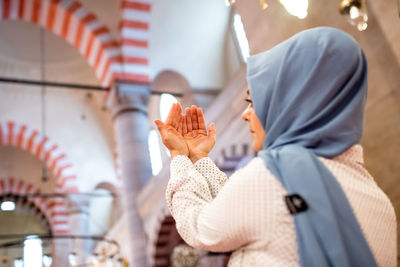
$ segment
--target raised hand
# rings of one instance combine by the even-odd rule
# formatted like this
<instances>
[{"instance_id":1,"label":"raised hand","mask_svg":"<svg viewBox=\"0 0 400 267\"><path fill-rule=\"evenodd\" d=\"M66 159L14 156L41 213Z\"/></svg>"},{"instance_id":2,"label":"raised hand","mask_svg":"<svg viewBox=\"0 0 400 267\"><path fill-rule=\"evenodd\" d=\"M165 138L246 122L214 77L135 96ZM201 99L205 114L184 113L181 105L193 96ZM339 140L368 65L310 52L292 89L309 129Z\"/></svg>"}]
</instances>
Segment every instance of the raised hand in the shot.
<instances>
[{"instance_id":1,"label":"raised hand","mask_svg":"<svg viewBox=\"0 0 400 267\"><path fill-rule=\"evenodd\" d=\"M180 103L174 103L171 108L168 116L164 124L161 120L156 120L154 121L159 131L162 138L162 141L169 150L172 158L179 155L189 156L189 150L184 138L182 134L182 128L184 124L183 121L182 108Z\"/></svg>"},{"instance_id":2,"label":"raised hand","mask_svg":"<svg viewBox=\"0 0 400 267\"><path fill-rule=\"evenodd\" d=\"M208 134L203 113L201 109L196 107L195 105L190 108L186 108L185 113L181 122L182 126L179 126L184 139L188 147L189 151L189 156L192 162L195 162L203 157L207 157L209 153L214 145L216 140L216 132L214 123L210 124Z\"/></svg>"}]
</instances>

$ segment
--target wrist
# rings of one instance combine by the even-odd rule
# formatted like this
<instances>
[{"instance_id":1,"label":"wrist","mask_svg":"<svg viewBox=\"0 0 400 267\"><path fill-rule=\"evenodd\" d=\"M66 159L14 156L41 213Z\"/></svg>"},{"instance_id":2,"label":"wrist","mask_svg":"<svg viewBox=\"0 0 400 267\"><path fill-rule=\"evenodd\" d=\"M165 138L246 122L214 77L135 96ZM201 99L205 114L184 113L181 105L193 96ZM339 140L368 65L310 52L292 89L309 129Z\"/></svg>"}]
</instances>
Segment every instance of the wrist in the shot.
<instances>
[{"instance_id":1,"label":"wrist","mask_svg":"<svg viewBox=\"0 0 400 267\"><path fill-rule=\"evenodd\" d=\"M208 157L208 153L198 153L196 154L190 155L189 157L192 162L193 163L194 163L203 158Z\"/></svg>"},{"instance_id":2,"label":"wrist","mask_svg":"<svg viewBox=\"0 0 400 267\"><path fill-rule=\"evenodd\" d=\"M175 157L180 155L188 157L189 156L187 152L180 151L174 150L170 150L171 159L173 159Z\"/></svg>"}]
</instances>

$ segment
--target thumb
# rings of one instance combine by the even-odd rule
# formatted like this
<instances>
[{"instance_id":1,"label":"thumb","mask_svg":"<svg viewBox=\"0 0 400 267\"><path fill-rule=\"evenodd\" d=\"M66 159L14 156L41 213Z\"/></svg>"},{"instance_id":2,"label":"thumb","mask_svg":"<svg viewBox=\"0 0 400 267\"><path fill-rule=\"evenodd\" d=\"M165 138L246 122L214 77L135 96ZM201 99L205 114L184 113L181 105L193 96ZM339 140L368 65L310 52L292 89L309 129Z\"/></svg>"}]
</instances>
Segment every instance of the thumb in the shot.
<instances>
[{"instance_id":1,"label":"thumb","mask_svg":"<svg viewBox=\"0 0 400 267\"><path fill-rule=\"evenodd\" d=\"M216 124L212 123L209 125L209 136L212 137L215 141L216 136L216 132L215 125Z\"/></svg>"},{"instance_id":2,"label":"thumb","mask_svg":"<svg viewBox=\"0 0 400 267\"><path fill-rule=\"evenodd\" d=\"M165 126L165 124L160 120L154 120L154 122L156 125L159 131L161 132L161 130L163 130Z\"/></svg>"}]
</instances>

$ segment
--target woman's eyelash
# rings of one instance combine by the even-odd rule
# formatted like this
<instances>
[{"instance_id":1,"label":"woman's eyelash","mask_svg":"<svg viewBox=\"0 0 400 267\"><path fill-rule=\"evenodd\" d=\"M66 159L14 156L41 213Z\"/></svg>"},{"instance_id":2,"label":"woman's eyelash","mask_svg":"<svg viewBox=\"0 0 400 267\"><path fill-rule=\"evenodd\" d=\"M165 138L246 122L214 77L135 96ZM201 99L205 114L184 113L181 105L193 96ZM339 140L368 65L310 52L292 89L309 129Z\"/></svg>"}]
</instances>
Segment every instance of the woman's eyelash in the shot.
<instances>
[{"instance_id":1,"label":"woman's eyelash","mask_svg":"<svg viewBox=\"0 0 400 267\"><path fill-rule=\"evenodd\" d=\"M248 98L244 99L246 102L251 103L252 103L252 100L250 99L246 99Z\"/></svg>"}]
</instances>

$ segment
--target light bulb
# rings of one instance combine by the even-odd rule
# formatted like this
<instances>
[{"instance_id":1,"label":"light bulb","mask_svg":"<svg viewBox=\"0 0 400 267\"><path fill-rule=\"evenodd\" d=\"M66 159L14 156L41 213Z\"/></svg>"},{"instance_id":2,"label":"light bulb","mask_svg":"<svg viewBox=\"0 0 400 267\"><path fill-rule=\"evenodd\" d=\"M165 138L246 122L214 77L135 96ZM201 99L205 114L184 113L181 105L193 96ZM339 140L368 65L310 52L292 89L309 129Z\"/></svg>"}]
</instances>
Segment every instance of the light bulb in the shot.
<instances>
[{"instance_id":1,"label":"light bulb","mask_svg":"<svg viewBox=\"0 0 400 267\"><path fill-rule=\"evenodd\" d=\"M350 19L354 20L355 19L360 16L360 13L358 8L354 6L353 5L350 9L349 13Z\"/></svg>"},{"instance_id":2,"label":"light bulb","mask_svg":"<svg viewBox=\"0 0 400 267\"><path fill-rule=\"evenodd\" d=\"M24 265L23 259L21 258L15 258L14 263L14 267L23 267Z\"/></svg>"},{"instance_id":3,"label":"light bulb","mask_svg":"<svg viewBox=\"0 0 400 267\"><path fill-rule=\"evenodd\" d=\"M106 267L114 267L114 262L112 258L110 257L108 257L105 264Z\"/></svg>"},{"instance_id":4,"label":"light bulb","mask_svg":"<svg viewBox=\"0 0 400 267\"><path fill-rule=\"evenodd\" d=\"M87 263L90 265L97 265L99 264L98 255L99 254L93 253L93 255L92 255L87 259Z\"/></svg>"},{"instance_id":5,"label":"light bulb","mask_svg":"<svg viewBox=\"0 0 400 267\"><path fill-rule=\"evenodd\" d=\"M52 263L52 259L51 255L43 255L42 259L44 267L50 267Z\"/></svg>"},{"instance_id":6,"label":"light bulb","mask_svg":"<svg viewBox=\"0 0 400 267\"><path fill-rule=\"evenodd\" d=\"M303 19L308 15L307 11L308 7L308 0L280 0L281 3L290 14L295 16L299 18L299 19Z\"/></svg>"},{"instance_id":7,"label":"light bulb","mask_svg":"<svg viewBox=\"0 0 400 267\"><path fill-rule=\"evenodd\" d=\"M343 0L340 5L339 10L341 14L346 16L349 22L354 26L356 26L359 31L364 31L367 27L368 17L366 5L366 0Z\"/></svg>"},{"instance_id":8,"label":"light bulb","mask_svg":"<svg viewBox=\"0 0 400 267\"><path fill-rule=\"evenodd\" d=\"M268 4L264 1L266 0L260 0L260 4L262 8L262 10L266 9L268 6Z\"/></svg>"},{"instance_id":9,"label":"light bulb","mask_svg":"<svg viewBox=\"0 0 400 267\"><path fill-rule=\"evenodd\" d=\"M235 2L235 0L225 0L225 4L228 6L230 6L234 4Z\"/></svg>"},{"instance_id":10,"label":"light bulb","mask_svg":"<svg viewBox=\"0 0 400 267\"><path fill-rule=\"evenodd\" d=\"M69 263L71 266L77 266L77 254L74 252L70 252L72 253L69 253L68 257Z\"/></svg>"},{"instance_id":11,"label":"light bulb","mask_svg":"<svg viewBox=\"0 0 400 267\"><path fill-rule=\"evenodd\" d=\"M1 203L1 210L6 211L11 211L15 210L15 203L12 201L5 201Z\"/></svg>"},{"instance_id":12,"label":"light bulb","mask_svg":"<svg viewBox=\"0 0 400 267\"><path fill-rule=\"evenodd\" d=\"M116 266L119 267L123 267L124 265L124 259L120 257L116 260Z\"/></svg>"}]
</instances>

